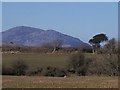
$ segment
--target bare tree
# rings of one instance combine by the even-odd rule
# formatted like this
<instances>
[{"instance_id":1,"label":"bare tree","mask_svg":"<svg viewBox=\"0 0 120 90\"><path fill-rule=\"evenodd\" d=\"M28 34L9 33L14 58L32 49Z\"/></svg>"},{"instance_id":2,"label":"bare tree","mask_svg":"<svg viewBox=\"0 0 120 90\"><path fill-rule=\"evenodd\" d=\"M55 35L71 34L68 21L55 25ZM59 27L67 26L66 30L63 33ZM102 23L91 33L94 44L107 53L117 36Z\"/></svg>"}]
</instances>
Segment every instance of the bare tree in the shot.
<instances>
[{"instance_id":1,"label":"bare tree","mask_svg":"<svg viewBox=\"0 0 120 90\"><path fill-rule=\"evenodd\" d=\"M52 46L53 44L53 49L52 53L54 53L54 52L59 50L62 46L63 42L63 40L59 39L57 39L53 41Z\"/></svg>"},{"instance_id":2,"label":"bare tree","mask_svg":"<svg viewBox=\"0 0 120 90\"><path fill-rule=\"evenodd\" d=\"M112 53L117 53L118 49L118 42L114 39L116 38L113 38L109 40L107 44L104 45L104 49L105 49L107 53L111 54Z\"/></svg>"}]
</instances>

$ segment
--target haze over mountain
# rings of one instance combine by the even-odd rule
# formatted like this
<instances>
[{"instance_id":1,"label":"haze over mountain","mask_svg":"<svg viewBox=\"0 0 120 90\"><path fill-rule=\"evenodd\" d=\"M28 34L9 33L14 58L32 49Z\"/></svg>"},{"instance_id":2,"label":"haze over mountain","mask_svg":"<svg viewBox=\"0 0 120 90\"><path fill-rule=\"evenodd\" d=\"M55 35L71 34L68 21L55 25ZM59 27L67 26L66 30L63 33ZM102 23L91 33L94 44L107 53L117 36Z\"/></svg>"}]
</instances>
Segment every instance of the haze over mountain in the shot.
<instances>
[{"instance_id":1,"label":"haze over mountain","mask_svg":"<svg viewBox=\"0 0 120 90\"><path fill-rule=\"evenodd\" d=\"M53 30L44 30L37 28L30 27L26 26L17 26L19 27L15 27L10 29L3 32L2 33L2 43L5 44L10 44L10 42L12 42L16 45L34 46L41 46L48 43L52 43L53 41L57 39L61 39L63 42L63 47L66 46L74 47L85 46L90 46L86 43L85 43L79 39L65 34L63 34L57 31Z\"/></svg>"}]
</instances>

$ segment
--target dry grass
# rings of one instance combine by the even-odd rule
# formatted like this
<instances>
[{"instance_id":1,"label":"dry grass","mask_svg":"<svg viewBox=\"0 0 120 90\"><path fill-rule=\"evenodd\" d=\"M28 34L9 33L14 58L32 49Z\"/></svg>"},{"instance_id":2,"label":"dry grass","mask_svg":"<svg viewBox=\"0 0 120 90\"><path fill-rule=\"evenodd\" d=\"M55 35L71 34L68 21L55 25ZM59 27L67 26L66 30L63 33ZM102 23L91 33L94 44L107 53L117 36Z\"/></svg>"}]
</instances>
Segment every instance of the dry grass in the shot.
<instances>
[{"instance_id":1,"label":"dry grass","mask_svg":"<svg viewBox=\"0 0 120 90\"><path fill-rule=\"evenodd\" d=\"M2 87L2 75L0 75L0 90L3 90L1 89Z\"/></svg>"},{"instance_id":2,"label":"dry grass","mask_svg":"<svg viewBox=\"0 0 120 90\"><path fill-rule=\"evenodd\" d=\"M78 76L70 77L65 77L67 78L61 77L45 77L29 76L31 77L27 76L3 76L3 88L118 88L118 77L103 77L91 76L87 76L83 77L85 76L77 77Z\"/></svg>"}]
</instances>

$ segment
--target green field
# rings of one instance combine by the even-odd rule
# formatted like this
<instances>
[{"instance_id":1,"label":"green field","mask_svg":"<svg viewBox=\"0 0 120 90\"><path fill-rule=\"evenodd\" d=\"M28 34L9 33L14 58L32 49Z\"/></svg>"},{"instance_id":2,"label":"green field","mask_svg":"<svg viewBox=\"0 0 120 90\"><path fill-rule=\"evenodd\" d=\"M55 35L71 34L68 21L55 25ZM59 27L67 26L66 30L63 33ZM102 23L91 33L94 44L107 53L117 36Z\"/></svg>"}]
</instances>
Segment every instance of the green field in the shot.
<instances>
[{"instance_id":1,"label":"green field","mask_svg":"<svg viewBox=\"0 0 120 90\"><path fill-rule=\"evenodd\" d=\"M50 54L52 53L47 54L41 53L43 54L39 53L19 53L15 54L7 53L3 53L2 56L2 64L6 66L10 66L14 61L19 60L24 60L29 66L29 68L41 67L52 66L61 68L65 68L67 65L69 60L70 54L71 56L70 52L69 54L64 53L60 53ZM94 54L89 53L84 54L88 57L90 57Z\"/></svg>"},{"instance_id":2,"label":"green field","mask_svg":"<svg viewBox=\"0 0 120 90\"><path fill-rule=\"evenodd\" d=\"M43 54L35 53L31 53L25 54L27 53L20 54L22 53L16 54L12 54L8 53L10 54L3 54L2 57L2 61L3 65L8 66L9 66L16 60L24 60L29 66L29 68L41 67L52 66L64 68L66 66L67 62L69 59L70 54Z\"/></svg>"},{"instance_id":3,"label":"green field","mask_svg":"<svg viewBox=\"0 0 120 90\"><path fill-rule=\"evenodd\" d=\"M84 77L85 76L76 77L78 76L74 77L65 77L67 78L61 77L45 77L29 76L31 77L27 76L3 76L2 80L3 78L3 80L2 84L3 88L118 88L118 77L104 77L90 76L86 76Z\"/></svg>"}]
</instances>

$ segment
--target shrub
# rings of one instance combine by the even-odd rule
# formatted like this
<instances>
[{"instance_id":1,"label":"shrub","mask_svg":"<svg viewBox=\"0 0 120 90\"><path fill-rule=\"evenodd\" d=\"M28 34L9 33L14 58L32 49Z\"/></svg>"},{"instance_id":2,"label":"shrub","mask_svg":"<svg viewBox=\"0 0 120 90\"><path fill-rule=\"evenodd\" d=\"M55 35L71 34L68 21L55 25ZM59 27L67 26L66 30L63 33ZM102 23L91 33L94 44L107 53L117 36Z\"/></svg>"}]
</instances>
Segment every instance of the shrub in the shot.
<instances>
[{"instance_id":1,"label":"shrub","mask_svg":"<svg viewBox=\"0 0 120 90\"><path fill-rule=\"evenodd\" d=\"M32 70L30 69L26 71L26 75L31 76L40 76L42 71L43 71L43 68L39 67L37 67L37 68Z\"/></svg>"},{"instance_id":2,"label":"shrub","mask_svg":"<svg viewBox=\"0 0 120 90\"><path fill-rule=\"evenodd\" d=\"M101 55L97 55L89 64L89 66L87 70L87 75L102 75L113 76L118 75L118 62L117 64L118 60L117 55L106 55L108 54L104 55L102 53L102 57Z\"/></svg>"},{"instance_id":3,"label":"shrub","mask_svg":"<svg viewBox=\"0 0 120 90\"><path fill-rule=\"evenodd\" d=\"M54 76L55 72L55 69L57 69L49 66L43 69L45 70L42 71L42 75L45 76Z\"/></svg>"},{"instance_id":4,"label":"shrub","mask_svg":"<svg viewBox=\"0 0 120 90\"><path fill-rule=\"evenodd\" d=\"M47 67L42 71L42 75L45 76L60 77L62 77L66 76L66 71L65 70L54 67L49 66Z\"/></svg>"},{"instance_id":5,"label":"shrub","mask_svg":"<svg viewBox=\"0 0 120 90\"><path fill-rule=\"evenodd\" d=\"M86 75L87 68L88 66L87 67L88 63L87 59L85 59L85 57L83 53L79 52L78 53L71 55L70 58L68 67L68 71L73 73L77 73L79 75Z\"/></svg>"},{"instance_id":6,"label":"shrub","mask_svg":"<svg viewBox=\"0 0 120 90\"><path fill-rule=\"evenodd\" d=\"M2 75L14 75L14 73L12 67L6 67L4 64L2 67Z\"/></svg>"},{"instance_id":7,"label":"shrub","mask_svg":"<svg viewBox=\"0 0 120 90\"><path fill-rule=\"evenodd\" d=\"M27 70L25 74L25 75L29 76L33 76L36 75L36 71L34 70Z\"/></svg>"},{"instance_id":8,"label":"shrub","mask_svg":"<svg viewBox=\"0 0 120 90\"><path fill-rule=\"evenodd\" d=\"M118 74L118 55L116 54L110 54L112 55L106 54L97 54L90 56L92 57L86 58L83 53L79 52L75 54L73 54L70 58L68 67L68 71L71 75L71 73L74 74L83 75L81 76L90 75L98 75L98 76L102 75L113 76L117 76Z\"/></svg>"},{"instance_id":9,"label":"shrub","mask_svg":"<svg viewBox=\"0 0 120 90\"><path fill-rule=\"evenodd\" d=\"M28 67L27 63L25 61L21 60L16 60L16 61L12 63L12 67L14 74L19 76L20 75L25 75L26 71Z\"/></svg>"},{"instance_id":10,"label":"shrub","mask_svg":"<svg viewBox=\"0 0 120 90\"><path fill-rule=\"evenodd\" d=\"M62 69L56 68L55 73L54 77L55 76L60 77L68 76L67 75L66 71Z\"/></svg>"},{"instance_id":11,"label":"shrub","mask_svg":"<svg viewBox=\"0 0 120 90\"><path fill-rule=\"evenodd\" d=\"M109 71L110 75L114 76L118 75L118 55L116 54L113 54L109 55L109 56L105 58L109 63Z\"/></svg>"}]
</instances>

